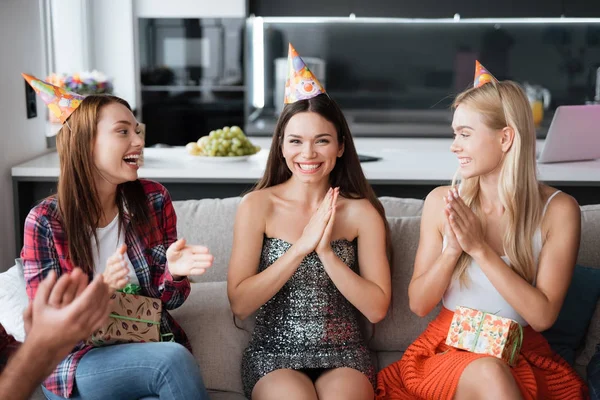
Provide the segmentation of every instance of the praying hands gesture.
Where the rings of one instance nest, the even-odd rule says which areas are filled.
[[[319,207],[315,212],[304,229],[302,235],[296,244],[301,254],[306,255],[316,250],[317,252],[324,251],[329,244],[328,240],[331,236],[331,232],[333,225],[332,217],[334,212],[335,205],[333,202],[337,197],[338,189],[330,188],[326,194]]]
[[[331,209],[330,216],[322,236],[315,250],[318,255],[321,255],[327,252],[332,250],[331,246],[332,236],[333,227],[335,222],[335,216],[336,212],[337,200],[339,193],[339,187],[334,189],[333,189],[330,200],[329,207]]]
[[[445,212],[447,216],[447,221],[457,242],[453,242],[453,237],[448,237],[448,245],[454,245],[457,243],[463,251],[472,256],[484,248],[485,244],[485,240],[481,222],[471,209],[467,206],[459,195],[456,188],[452,188],[448,194]]]

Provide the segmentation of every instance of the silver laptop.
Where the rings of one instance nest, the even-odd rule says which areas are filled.
[[[549,129],[542,149],[538,156],[538,163],[565,162],[574,161],[591,160],[600,158],[600,105],[576,105],[572,106],[560,106],[557,108]]]

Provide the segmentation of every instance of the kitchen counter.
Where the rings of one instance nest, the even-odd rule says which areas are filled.
[[[451,139],[368,138],[355,138],[356,149],[360,154],[381,157],[379,161],[362,163],[364,173],[378,195],[404,197],[423,198],[436,186],[450,183],[458,166],[457,159],[449,150]],[[238,196],[249,190],[264,172],[271,139],[266,137],[252,137],[251,141],[262,148],[259,153],[242,162],[215,162],[211,160],[188,155],[183,147],[165,148],[148,148],[144,150],[145,164],[139,171],[140,178],[152,179],[164,183],[174,200]],[[14,207],[18,250],[22,244],[21,230],[28,211],[36,202],[54,192],[59,173],[58,154],[51,152],[12,168]],[[583,162],[548,164],[539,164],[539,178],[546,183],[555,186],[572,195],[582,204],[600,203],[600,160]],[[538,141],[539,147],[544,141]]]
[[[373,184],[443,184],[450,181],[458,165],[456,158],[449,150],[451,139],[369,138],[355,138],[355,145],[360,154],[381,157],[380,161],[361,163],[368,180]],[[139,171],[139,177],[167,182],[202,182],[251,183],[257,181],[264,173],[271,138],[255,137],[250,140],[263,148],[260,152],[244,161],[234,162],[216,162],[209,158],[188,155],[183,147],[161,148],[148,148],[144,150],[145,164]],[[600,187],[600,160],[569,163],[539,164],[539,179],[549,184],[572,186],[583,184]],[[12,178],[18,180],[56,181],[59,173],[57,152],[51,152],[12,168]],[[544,141],[538,141],[538,146],[542,145]]]

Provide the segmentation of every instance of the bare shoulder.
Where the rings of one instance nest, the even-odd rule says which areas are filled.
[[[540,188],[543,203],[548,205],[544,218],[543,223],[560,224],[575,219],[578,221],[580,218],[580,208],[578,202],[571,196],[563,192],[556,194],[549,203],[547,203],[551,196],[558,191],[557,189],[542,184]]]
[[[357,220],[363,220],[371,218],[375,215],[379,216],[378,212],[371,202],[367,199],[358,199],[344,198],[340,196],[337,202],[337,208],[336,212],[339,212],[345,216]]]
[[[367,234],[367,236],[372,236],[374,230],[383,232],[385,224],[383,219],[373,204],[367,199],[359,199],[343,198],[340,196],[337,201],[336,214],[336,222],[339,221],[342,227],[342,231],[347,233],[343,236],[347,238],[361,236],[361,234]]]
[[[441,228],[442,224],[443,226],[444,215],[443,211],[445,206],[444,197],[447,196],[449,191],[453,187],[449,186],[440,186],[432,190],[427,196],[424,203],[422,214],[422,218],[426,220],[433,221]]]
[[[427,195],[427,196],[425,200],[425,204],[434,205],[444,204],[443,200],[444,196],[447,196],[448,192],[452,187],[453,186],[440,186],[435,188]]]
[[[250,212],[255,215],[261,215],[263,216],[267,214],[271,208],[273,203],[272,199],[273,195],[271,188],[267,188],[250,192],[245,195],[242,199],[239,205],[239,210]]]

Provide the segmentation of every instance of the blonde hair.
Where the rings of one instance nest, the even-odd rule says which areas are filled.
[[[536,137],[531,108],[525,93],[519,85],[510,81],[488,83],[476,88],[469,89],[458,95],[452,105],[454,109],[462,104],[481,114],[485,125],[494,130],[500,130],[508,126],[514,130],[514,138],[510,149],[505,153],[498,182],[498,190],[501,203],[504,208],[504,215],[506,230],[503,237],[503,247],[505,254],[509,259],[513,270],[529,283],[533,283],[535,271],[533,248],[533,236],[540,224],[543,206],[539,183],[537,179],[536,158]],[[480,205],[480,196],[479,176],[461,180],[461,197],[483,223],[483,215]],[[471,257],[463,252],[455,267],[454,278],[458,278],[462,286],[468,284],[469,280],[466,271],[471,262]],[[452,186],[458,182],[456,175]]]

